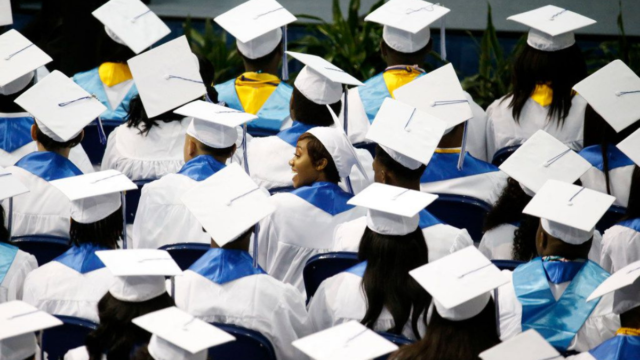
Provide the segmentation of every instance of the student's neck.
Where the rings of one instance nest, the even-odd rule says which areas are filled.
[[[462,126],[458,126],[453,130],[449,133],[443,136],[438,144],[438,148],[457,148],[461,146],[464,129]]]
[[[387,67],[398,66],[412,66],[417,65],[422,68],[422,64],[416,64],[406,59],[398,58],[391,58],[386,60]]]
[[[64,148],[59,150],[53,151],[46,149],[42,144],[38,142],[37,144],[37,148],[39,152],[53,152],[63,157],[68,158],[69,158],[70,148]]]
[[[584,253],[585,252],[573,251],[570,252],[554,248],[555,247],[550,247],[546,249],[539,256],[557,256],[565,258],[569,260],[588,259],[588,252]]]
[[[271,65],[265,67],[259,68],[258,67],[251,64],[245,64],[245,72],[265,73],[267,74],[276,75],[278,71],[278,67],[276,64],[275,66]]]
[[[394,180],[386,182],[387,185],[390,185],[399,187],[411,190],[420,191],[420,180],[410,181],[397,180]]]
[[[222,164],[226,164],[226,162],[228,159],[228,157],[222,156],[216,156],[206,153],[202,152],[202,153],[199,152],[195,154],[193,158],[189,160],[189,161],[196,157],[204,155],[206,156],[210,156],[211,157],[217,161]]]

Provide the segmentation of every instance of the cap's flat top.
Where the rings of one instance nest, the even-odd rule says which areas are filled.
[[[633,161],[636,165],[640,166],[640,128],[617,145],[618,149],[619,149]]]
[[[365,21],[375,22],[415,34],[450,12],[448,8],[421,0],[392,0],[387,2],[375,11],[366,16]]]
[[[223,125],[229,127],[237,127],[258,118],[256,115],[251,114],[201,100],[196,100],[181,107],[175,110],[174,113],[187,117],[191,117],[217,124]]]
[[[163,250],[147,249],[128,249],[126,250],[115,250],[97,251],[96,254],[114,276],[176,276],[183,272],[167,251]]]
[[[518,22],[552,36],[556,36],[576,30],[596,23],[596,21],[571,11],[552,5],[548,5],[537,9],[508,17],[507,20]]]
[[[221,15],[215,17],[214,21],[239,40],[244,43],[248,42],[268,32],[296,21],[296,17],[275,0],[250,0],[236,7]]]
[[[52,58],[16,30],[12,29],[0,36],[0,86],[4,86],[24,75],[52,61]],[[2,0],[0,0],[0,26],[2,26],[1,19],[4,15],[2,8]]]
[[[30,191],[18,178],[4,169],[5,168],[0,167],[0,200],[2,200],[22,194],[26,193]]]
[[[348,85],[359,86],[364,84],[354,77],[321,57],[313,55],[287,51],[286,53],[324,76],[334,82]]]
[[[22,301],[10,301],[0,305],[0,340],[38,331],[57,326],[62,325],[62,322],[53,316],[34,307]]]
[[[483,360],[511,360],[515,359],[522,360],[540,360],[563,359],[557,351],[536,331],[532,329],[522,333],[491,348],[479,354],[479,357]]]
[[[125,175],[116,170],[106,170],[88,174],[86,174],[53,181],[50,183],[64,193],[71,201],[124,191],[137,189],[137,186]]]
[[[438,198],[437,195],[427,193],[379,183],[373,183],[348,201],[348,204],[406,217],[410,217],[414,216]]]
[[[591,301],[614,291],[633,284],[637,281],[640,276],[640,261],[636,261],[620,269],[614,273],[596,288],[592,294],[588,297],[587,301]]]

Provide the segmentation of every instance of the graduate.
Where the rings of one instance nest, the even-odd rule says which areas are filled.
[[[361,239],[357,257],[361,263],[322,282],[309,304],[309,325],[312,332],[320,331],[351,320],[358,321],[375,331],[382,331],[405,336],[410,339],[415,340],[424,337],[427,321],[427,309],[432,297],[409,275],[409,271],[427,263],[429,257],[427,244],[419,225],[420,217],[418,213],[434,200],[436,196],[412,190],[375,183],[350,200],[349,204],[354,204],[368,209],[366,220],[367,226]]]
[[[206,94],[216,102],[215,90],[209,84],[213,81],[214,71],[212,64],[206,60],[197,58],[191,51],[187,39],[183,36],[144,53],[130,60],[129,64],[140,94],[132,99],[125,123],[119,126],[110,133],[101,166],[101,170],[116,169],[134,180],[157,179],[169,173],[176,173],[184,164],[184,157],[183,153],[185,136],[190,123],[183,116],[173,113],[176,108]]]
[[[512,75],[513,91],[492,103],[487,109],[487,144],[488,158],[492,159],[498,151],[506,147],[520,145],[538,130],[544,130],[577,152],[582,149],[583,120],[586,103],[582,97],[575,94],[571,88],[587,76],[587,70],[584,57],[575,41],[574,31],[595,23],[595,21],[566,9],[549,5],[531,11],[509,17],[507,20],[512,20],[530,27],[526,44],[516,57]]]
[[[258,260],[261,266],[272,276],[286,283],[294,285],[301,293],[305,293],[302,274],[306,262],[314,255],[332,251],[334,230],[339,225],[363,216],[363,211],[347,203],[354,193],[345,191],[338,185],[342,178],[346,184],[350,183],[348,178],[355,164],[361,175],[365,172],[356,155],[355,150],[342,130],[323,127],[314,127],[306,132],[298,139],[294,155],[289,164],[294,174],[293,179],[294,191],[286,193],[278,193],[271,198],[276,207],[276,211],[260,222],[260,233],[257,240],[259,245]]]
[[[47,313],[39,310],[32,306],[22,301],[12,301],[0,305],[0,327],[3,331],[0,335],[0,359],[7,360],[33,360],[40,359],[40,349],[37,343],[35,332],[62,325],[62,321]]]
[[[87,71],[75,74],[72,79],[88,92],[97,98],[107,109],[100,115],[101,119],[125,121],[131,100],[139,94],[126,61],[148,48],[156,42],[170,33],[170,29],[141,1],[135,0],[125,1],[111,0],[97,9],[92,13],[103,25],[107,36],[101,35],[101,43],[98,48],[99,58],[102,63],[97,67]]]
[[[69,214],[70,202],[63,194],[50,184],[51,181],[80,175],[84,173],[69,160],[70,150],[80,143],[84,135],[83,128],[104,111],[104,107],[70,79],[58,71],[54,71],[16,99],[16,103],[28,111],[36,119],[31,128],[31,136],[37,144],[38,151],[30,153],[23,157],[13,166],[5,170],[15,175],[31,192],[14,200],[12,211],[12,236],[43,234],[61,237],[69,237]],[[3,207],[9,211],[9,202],[3,201]]]
[[[219,95],[219,100],[225,103],[230,108],[257,115],[257,119],[248,124],[249,132],[256,134],[277,134],[284,125],[289,116],[289,105],[293,89],[285,82],[288,78],[287,60],[285,54],[287,38],[286,26],[296,20],[295,16],[274,0],[251,0],[240,5],[215,18],[215,22],[236,38],[237,50],[244,63],[245,72],[237,77],[216,85],[215,87]],[[278,65],[282,59],[283,75],[282,81],[278,76]]]
[[[95,253],[101,250],[117,249],[119,240],[123,237],[123,215],[120,191],[135,189],[135,185],[125,176],[115,171],[111,170],[53,182],[57,189],[72,199],[70,233],[71,248],[59,257],[31,272],[25,280],[23,300],[28,303],[48,313],[78,317],[99,323],[97,304],[107,292],[114,277]]]
[[[385,100],[376,118],[367,135],[367,140],[377,142],[376,153],[373,164],[374,174],[374,180],[379,183],[420,191],[420,177],[425,169],[445,127],[444,122],[430,116],[390,98]],[[424,209],[419,212],[421,228],[429,250],[429,261],[433,261],[467,246],[473,245],[473,241],[465,229],[459,229],[445,224]],[[339,225],[334,234],[334,251],[343,251],[358,252],[361,238],[366,228],[366,216],[358,219]],[[405,123],[399,120],[402,116],[403,112],[407,114],[414,113],[409,127],[405,127]]]
[[[181,309],[207,322],[228,323],[255,330],[267,337],[274,347],[278,359],[304,359],[303,355],[291,346],[291,342],[307,334],[306,321],[307,315],[303,299],[293,286],[281,282],[268,275],[260,266],[254,265],[255,261],[249,253],[250,239],[259,220],[276,210],[269,200],[269,196],[254,183],[237,164],[232,164],[198,184],[183,196],[182,200],[191,213],[200,221],[210,239],[211,249],[199,259],[180,277],[176,278],[175,291],[176,304]]]
[[[614,201],[613,197],[584,188],[556,180],[548,180],[523,211],[541,218],[536,241],[539,257],[520,266],[512,273],[507,270],[502,272],[511,275],[512,283],[498,288],[498,302],[501,340],[505,340],[529,329],[535,329],[560,352],[575,351],[579,352],[591,349],[613,336],[620,325],[618,316],[612,312],[612,297],[604,297],[596,301],[586,301],[591,292],[609,277],[609,273],[587,258],[594,236],[593,227]]]
[[[63,360],[94,360],[127,359],[134,352],[136,348],[150,341],[151,334],[132,323],[133,319],[156,311],[175,306],[174,301],[166,291],[165,276],[174,276],[183,272],[167,252],[160,250],[149,251],[131,250],[108,250],[95,252],[98,257],[115,277],[108,291],[98,302],[98,315],[100,319],[98,328],[89,333],[85,341],[85,345],[68,351]]]
[[[344,84],[358,85],[359,81],[320,57],[299,53],[287,52],[306,65],[296,78],[290,105],[291,118],[293,122],[291,127],[281,131],[277,135],[260,138],[254,138],[249,142],[247,147],[249,168],[250,174],[257,184],[268,189],[280,188],[293,186],[291,172],[287,162],[295,151],[297,140],[302,134],[315,127],[321,127],[344,126],[337,123],[333,115],[340,113],[343,107],[342,98]],[[361,163],[367,167],[368,175],[372,174],[371,167],[372,157],[366,150],[358,149],[356,152]],[[356,191],[365,188],[368,184],[357,171],[353,172],[351,180]]]

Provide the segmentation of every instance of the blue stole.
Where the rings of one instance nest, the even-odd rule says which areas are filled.
[[[193,264],[188,269],[200,275],[217,284],[221,285],[244,277],[254,275],[267,274],[261,267],[253,268],[253,260],[249,253],[245,251],[216,248],[211,248]]]
[[[532,328],[536,330],[552,345],[559,351],[566,351],[572,340],[597,305],[600,300],[586,301],[589,295],[610,275],[592,261],[586,261],[573,279],[558,301],[554,298],[547,280],[548,276],[541,258],[539,257],[528,263],[519,266],[513,273],[513,284],[517,298],[522,306],[522,332]]]
[[[85,72],[78,73],[73,76],[73,80],[85,90],[96,97],[107,109],[100,116],[101,119],[120,120],[124,121],[128,111],[130,100],[138,94],[138,92],[135,82],[131,87],[125,96],[123,100],[116,109],[112,109],[109,103],[108,98],[104,89],[104,85],[99,75],[99,66],[93,69]]]
[[[347,204],[347,201],[351,199],[353,195],[344,191],[336,184],[329,182],[316,182],[311,185],[301,187],[290,192],[292,194],[297,196],[318,208],[333,216],[354,208],[354,206]]]
[[[617,224],[618,225],[623,226],[629,228],[638,232],[640,232],[640,218],[634,218],[636,219],[631,219],[622,221]]]
[[[599,360],[640,360],[640,336],[622,335],[618,335],[608,340],[588,352],[596,359]]]
[[[436,225],[444,223],[426,210],[424,209],[420,211],[419,216],[419,225],[420,229],[423,229]]]
[[[90,244],[83,244],[79,246],[73,246],[68,250],[54,260],[82,274],[85,274],[105,267],[101,260],[95,255],[95,251],[105,250],[109,250],[108,248]]]
[[[432,157],[420,180],[421,183],[427,183],[448,180],[450,180],[499,171],[499,168],[491,164],[475,158],[468,153],[465,155],[462,170],[458,170],[457,166],[460,153],[441,153],[435,152]]]
[[[317,126],[313,125],[309,125],[295,121],[294,120],[291,127],[279,132],[276,136],[287,143],[293,147],[296,147],[297,142],[299,137],[306,132],[311,129]]]
[[[272,132],[278,132],[284,121],[290,114],[290,100],[293,90],[291,86],[281,81],[274,91],[263,105],[256,115],[259,118],[248,123],[248,130],[261,129],[268,130]],[[236,90],[235,85],[236,79],[232,79],[214,86],[218,94],[219,101],[224,101],[228,107],[237,110],[244,111]]]
[[[615,146],[611,145],[607,145],[606,154],[608,161],[609,170],[613,170],[617,168],[628,166],[635,165],[633,161]],[[601,171],[604,171],[604,163],[602,155],[601,146],[599,145],[595,145],[584,148],[579,154],[593,166]]]
[[[33,141],[31,137],[31,128],[34,123],[34,118],[27,116],[22,117],[0,117],[0,148],[9,153],[10,153],[27,144]]]
[[[225,164],[220,163],[211,156],[205,155],[201,155],[196,157],[185,163],[178,173],[179,174],[186,176],[196,181],[201,181],[206,179],[216,173],[220,170],[225,167]]]
[[[359,87],[358,90],[365,112],[370,122],[373,122],[384,100],[389,97],[392,97],[389,91],[383,76],[384,72],[383,72],[376,75],[365,82],[364,86]],[[416,79],[424,75],[425,74],[420,74]]]
[[[79,175],[82,175],[82,171],[77,168],[70,160],[54,152],[34,152],[24,156],[14,165],[25,170],[49,182],[55,180],[66,178]]]
[[[0,243],[0,285],[2,283],[13,262],[18,251],[18,248],[9,244],[4,243]]]
[[[345,272],[353,274],[360,277],[363,277],[367,267],[367,261],[364,261],[344,271]]]

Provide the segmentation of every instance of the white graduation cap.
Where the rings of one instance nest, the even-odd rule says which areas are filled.
[[[422,165],[428,165],[429,161],[445,131],[447,126],[445,122],[416,108],[391,98],[386,98],[383,103],[366,135],[367,140],[377,143],[396,161],[405,167],[415,171]]]
[[[116,170],[106,170],[52,181],[50,184],[54,186],[71,200],[71,218],[79,223],[86,224],[93,223],[103,219],[110,215],[120,208],[122,204],[120,192],[137,189],[137,186],[125,175]]]
[[[34,75],[36,69],[52,61],[52,58],[16,30],[12,29],[1,35],[0,36],[0,87],[3,95],[9,95],[17,92],[21,90],[30,82]],[[0,4],[0,19],[3,15],[2,7]]]
[[[622,60],[615,60],[610,63],[574,86],[573,89],[581,95],[602,118],[606,121],[618,132],[623,130],[640,119],[640,79]]]
[[[167,251],[150,249],[137,249],[135,250],[111,250],[99,251],[95,253],[115,277],[109,289],[110,294],[118,300],[130,302],[143,302],[158,297],[166,292],[165,276],[176,276],[183,272]]]
[[[315,360],[364,360],[373,359],[388,354],[397,350],[398,346],[356,321],[350,321],[305,337],[294,341],[292,345],[310,357]]]
[[[555,349],[552,345],[550,345],[535,329],[530,329],[491,348],[480,353],[479,356],[482,360],[511,360],[515,359],[522,360],[554,360],[565,359]]]
[[[187,40],[184,35],[158,47],[145,52],[129,60],[128,63],[146,112],[149,118],[159,115],[202,96],[207,92],[200,74],[198,59],[191,51]]]
[[[111,32],[120,40],[134,52],[138,54],[148,48],[171,32],[168,26],[142,2],[138,0],[111,0],[92,12],[92,15],[105,25],[107,33]]]
[[[438,312],[443,318],[455,321],[462,321],[478,315],[486,306],[490,298],[490,291],[509,282],[509,277],[502,273],[494,264],[472,245],[459,251],[410,271],[409,274],[428,292],[433,296],[435,306]]]
[[[4,26],[13,24],[11,5],[10,0],[0,0],[0,26]]]
[[[227,148],[235,144],[238,136],[237,129],[235,128],[258,118],[255,115],[236,110],[202,100],[197,100],[174,110],[174,113],[184,116],[194,118],[189,127],[186,133],[204,144],[217,149]]]
[[[200,183],[182,196],[181,200],[215,242],[221,247],[230,242],[235,240],[258,222],[275,211],[275,207],[269,200],[269,196],[246,174],[238,164],[232,163]]]
[[[62,321],[47,313],[39,310],[33,306],[21,301],[11,301],[0,304],[0,359],[7,360],[23,360],[34,355],[37,350],[36,339],[34,332],[43,330],[57,326],[62,325]]]
[[[551,135],[542,130],[538,130],[534,135],[529,138],[526,142],[501,165],[500,169],[528,189],[535,193],[544,185],[547,180],[552,179],[572,184],[591,168],[591,164],[560,141]]]
[[[342,94],[342,84],[357,86],[364,85],[359,80],[321,57],[313,55],[287,51],[286,53],[306,65],[300,72],[294,83],[295,86],[306,98],[315,103],[321,105],[333,104],[341,100]]]
[[[572,245],[581,245],[592,238],[595,225],[615,201],[615,197],[596,191],[560,181],[551,179],[546,182],[524,209],[523,213],[541,218],[541,226],[550,235]]]
[[[98,117],[106,108],[102,103],[69,78],[59,71],[55,70],[16,99],[16,103],[33,115],[39,128],[45,135],[58,142],[66,142],[78,136],[87,125]]]
[[[373,183],[349,200],[347,204],[364,207],[368,209],[367,222],[367,226],[372,230],[380,234],[401,236],[411,233],[417,229],[419,221],[418,213],[438,198],[437,195],[379,183]]]
[[[637,130],[625,139],[618,144],[617,147],[620,150],[633,161],[636,165],[640,166],[640,129]]]
[[[640,261],[636,261],[618,270],[598,286],[586,300],[591,301],[614,291],[613,310],[614,314],[621,314],[636,307],[640,306],[640,281],[637,279],[640,278]]]
[[[133,319],[132,322],[143,329],[153,334],[148,347],[149,353],[157,360],[207,360],[207,349],[235,340],[233,336],[175,307],[170,307]]]
[[[390,0],[368,15],[364,20],[384,25],[383,38],[386,44],[396,51],[404,53],[413,53],[423,48],[429,43],[430,37],[430,31],[429,26],[451,11],[449,9],[439,5],[420,0]]]
[[[0,201],[5,199],[10,198],[26,193],[30,191],[19,179],[11,173],[0,167]]]
[[[528,45],[538,50],[551,52],[565,49],[575,44],[575,39],[573,31],[577,30],[596,23],[596,21],[566,9],[551,5],[548,5],[543,7],[533,10],[508,17],[507,20],[511,20],[525,25],[531,28],[529,32],[527,41]]]

